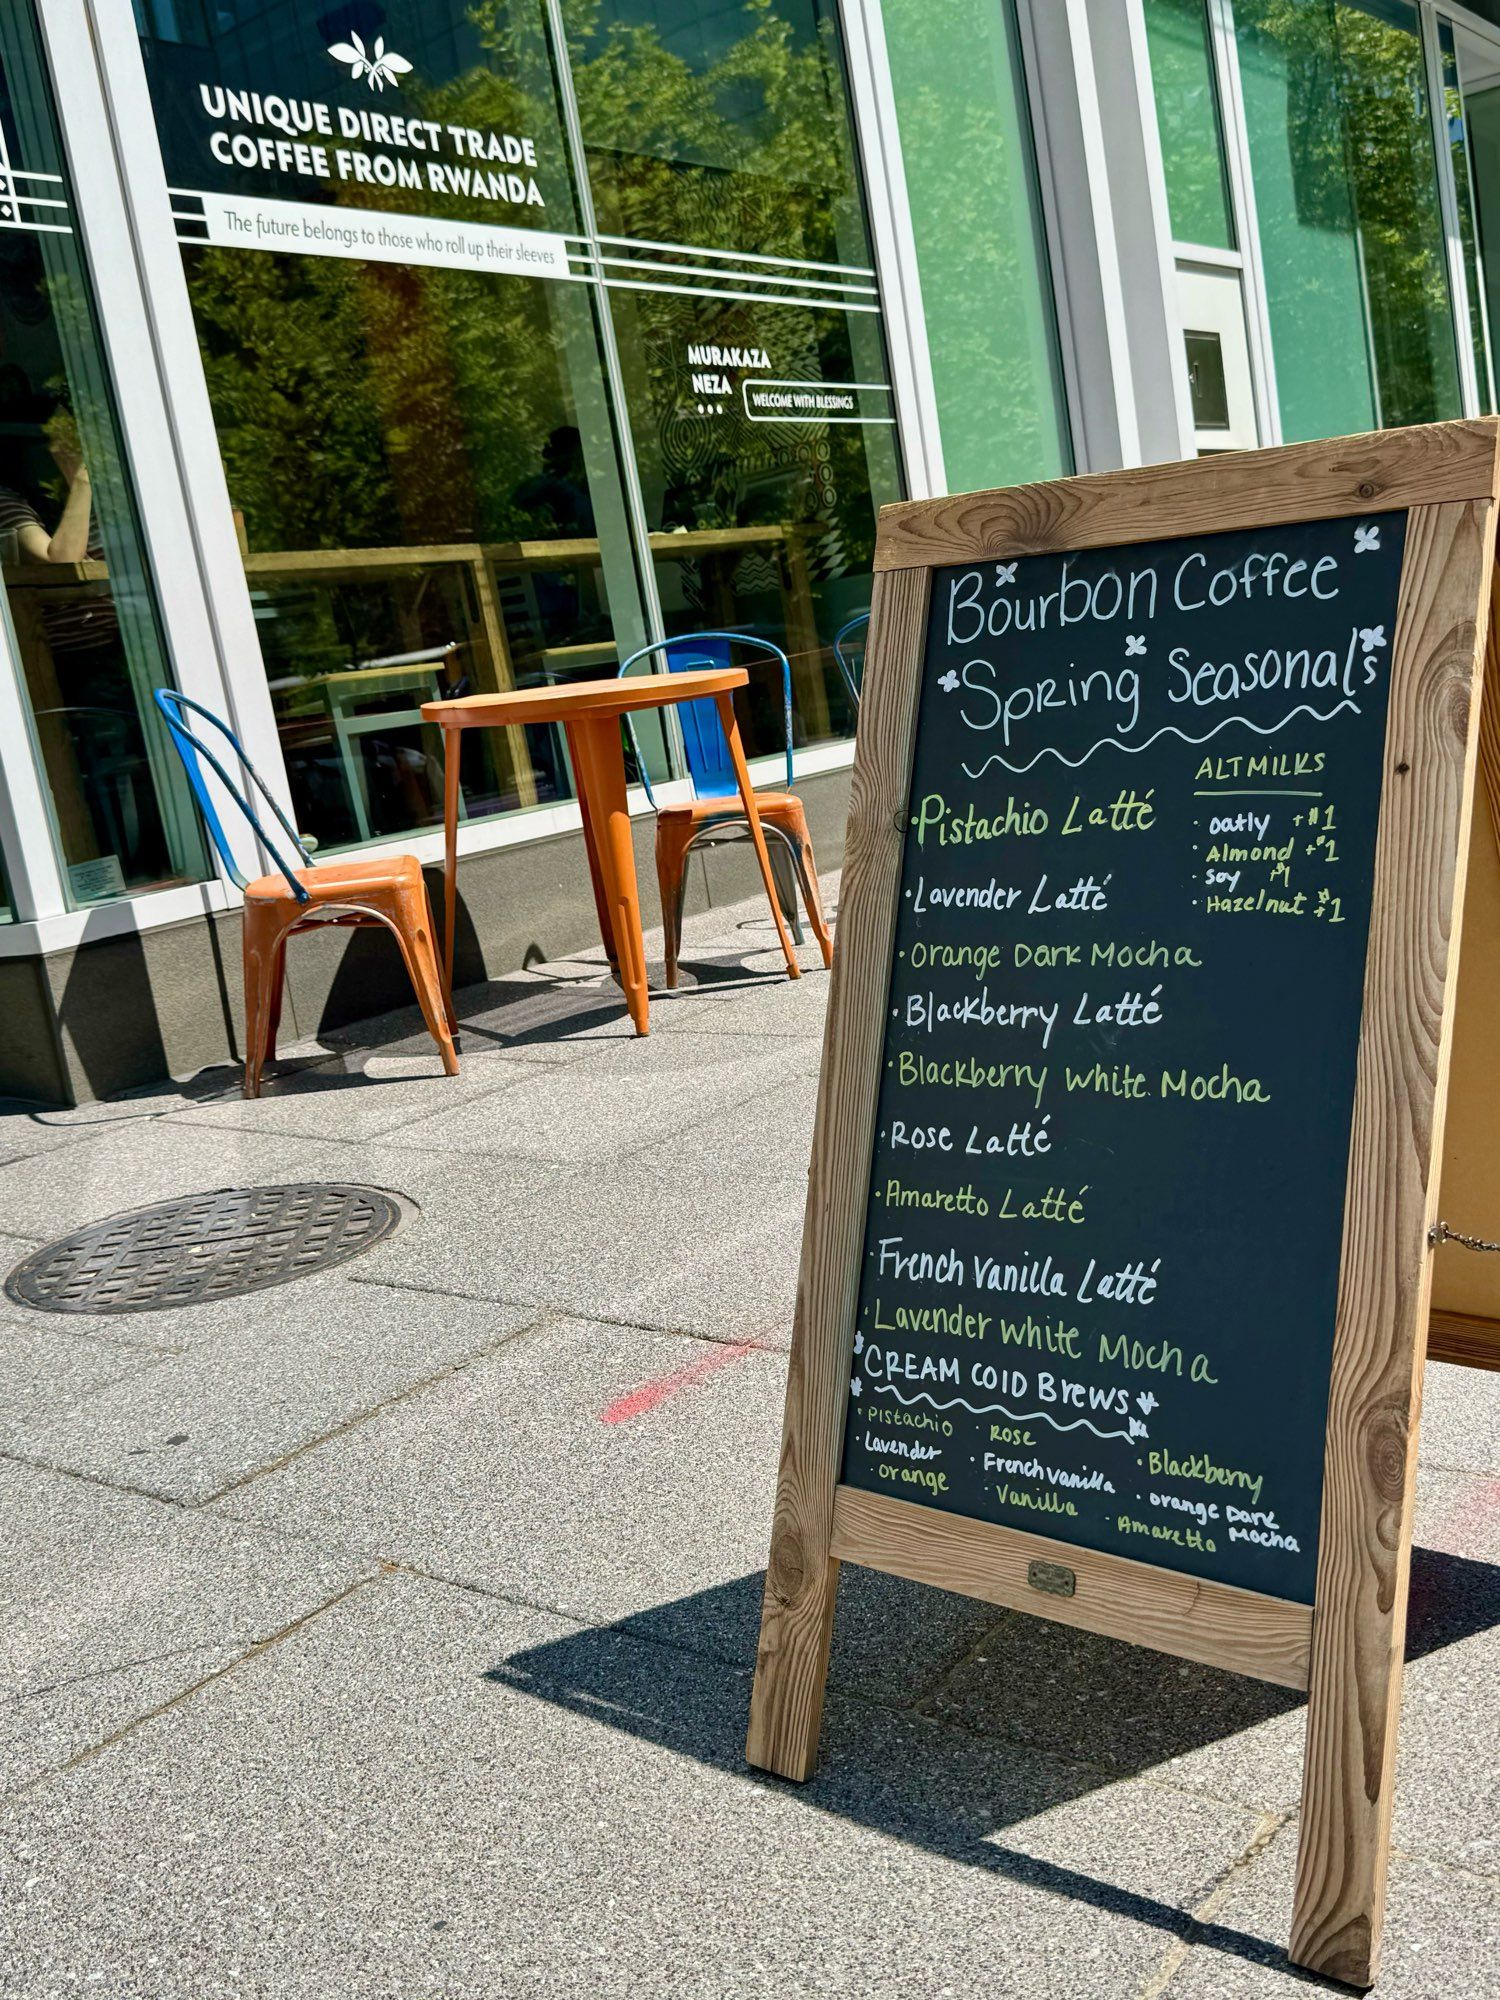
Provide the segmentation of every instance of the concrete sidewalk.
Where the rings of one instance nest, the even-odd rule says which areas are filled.
[[[310,1053],[254,1104],[226,1071],[109,1106],[0,1117],[0,1257],[129,1206],[227,1185],[339,1178],[399,1191],[408,1217],[386,1245],[330,1274],[216,1305],[108,1318],[45,1315],[0,1300],[0,1716],[0,1994],[502,2000],[517,1996],[966,1996],[1003,2000],[1261,2000],[1310,1988],[1284,1966],[1300,1775],[1301,1707],[1282,1692],[858,1571],[844,1575],[820,1774],[802,1789],[758,1778],[742,1761],[827,980],[809,947],[799,983],[780,978],[763,904],[689,920],[684,990],[653,998],[651,1038],[635,1041],[596,954],[463,996],[463,1075],[449,1083],[406,1017]],[[1499,1988],[1500,1378],[1435,1366],[1429,1372],[1384,1997],[1492,1996]]]

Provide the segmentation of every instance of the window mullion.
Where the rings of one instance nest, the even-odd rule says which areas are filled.
[[[125,448],[138,493],[140,522],[166,641],[180,689],[231,721],[256,767],[285,806],[290,799],[216,441],[131,11],[88,0],[42,0],[43,24],[57,87],[58,113],[77,184],[81,225],[113,373]],[[227,829],[242,870],[258,875],[263,864],[247,827]]]
[[[1470,306],[1451,150],[1447,129],[1446,97],[1437,13],[1428,0],[1423,0],[1419,13],[1429,115],[1449,281],[1450,312],[1464,416],[1480,415],[1482,407],[1471,335]]]
[[[1242,283],[1258,429],[1264,446],[1283,442],[1276,382],[1275,361],[1246,123],[1232,0],[1206,0],[1225,155],[1236,232],[1242,256]]]
[[[46,792],[41,781],[30,714],[22,693],[22,667],[8,608],[0,592],[0,742],[8,746],[0,779],[0,846],[13,916],[18,921],[31,921],[63,913],[68,905]]]

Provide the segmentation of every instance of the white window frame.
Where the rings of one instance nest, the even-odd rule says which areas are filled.
[[[93,296],[95,319],[136,506],[139,537],[167,656],[179,689],[222,711],[228,692],[213,645],[204,601],[181,551],[192,544],[193,524],[185,503],[158,371],[141,361],[153,352],[146,298],[139,282],[131,220],[112,145],[101,143],[111,128],[89,11],[82,0],[37,0],[36,20],[73,197],[73,225]],[[0,926],[0,956],[34,955],[82,937],[105,936],[141,927],[134,913],[149,910],[151,922],[165,922],[224,905],[231,888],[217,855],[209,852],[205,880],[71,909],[45,781],[36,757],[22,669],[7,616],[0,634],[0,740],[6,744],[5,787],[9,808],[0,807],[0,830],[16,921]]]
[[[1078,471],[1099,471],[1181,458],[1191,453],[1190,409],[1177,355],[1175,288],[1162,165],[1140,0],[1016,0],[1055,295],[1065,394]]]
[[[1439,23],[1445,18],[1475,38],[1487,42],[1500,56],[1500,27],[1463,6],[1442,0],[1418,0],[1422,29],[1441,205],[1447,249],[1459,373],[1466,415],[1483,414],[1486,398],[1480,384],[1471,335],[1471,305],[1458,216],[1458,203],[1451,148],[1447,133]],[[1500,384],[1500,358],[1495,354],[1486,301],[1482,285],[1478,304],[1490,375]],[[1476,255],[1482,271],[1483,246],[1476,240]],[[1475,206],[1477,231],[1477,195],[1471,184],[1470,195]]]
[[[1240,270],[1259,433],[1264,446],[1283,442],[1269,312],[1239,65],[1233,0],[1206,0],[1222,125],[1225,164],[1239,252],[1234,253],[1178,243],[1174,255],[1183,260]],[[1460,233],[1451,148],[1447,137],[1438,23],[1444,16],[1500,47],[1500,29],[1449,0],[1415,0],[1428,100],[1429,123],[1444,236],[1454,344],[1462,415],[1480,415],[1482,402],[1470,334],[1468,286]],[[1144,87],[1152,88],[1148,68]]]
[[[898,430],[909,497],[921,500],[947,491],[942,440],[890,65],[879,0],[840,0],[840,22],[866,208],[870,226]]]

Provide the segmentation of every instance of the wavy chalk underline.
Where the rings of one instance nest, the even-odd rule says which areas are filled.
[[[1020,1415],[1001,1405],[974,1406],[961,1397],[954,1397],[940,1403],[927,1391],[918,1391],[908,1396],[891,1384],[872,1385],[872,1393],[893,1395],[906,1406],[920,1400],[928,1402],[934,1410],[941,1411],[958,1406],[976,1415],[1001,1414],[1017,1424],[1043,1420],[1061,1433],[1083,1426],[1101,1440],[1117,1439],[1132,1442],[1129,1431],[1101,1431],[1084,1417],[1069,1423],[1061,1423],[1049,1414],[1041,1411]]]
[[[1320,723],[1330,722],[1347,709],[1360,714],[1359,706],[1351,699],[1346,699],[1326,714],[1304,704],[1291,711],[1275,725],[1265,728],[1239,716],[1227,717],[1202,737],[1192,737],[1175,725],[1164,725],[1140,744],[1126,744],[1113,737],[1101,739],[1076,759],[1070,759],[1053,746],[1045,746],[1027,763],[1019,766],[1009,763],[998,753],[992,753],[976,770],[964,764],[961,768],[970,779],[979,779],[995,764],[1015,775],[1024,775],[1049,754],[1069,768],[1077,769],[1100,748],[1114,747],[1126,754],[1140,754],[1165,735],[1175,735],[1190,746],[1201,746],[1227,727],[1239,724],[1262,736],[1273,736],[1301,715]]]

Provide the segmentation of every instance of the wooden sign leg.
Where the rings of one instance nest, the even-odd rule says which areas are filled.
[[[927,570],[902,570],[877,575],[841,891],[840,923],[824,1047],[775,1512],[746,1752],[748,1762],[791,1780],[806,1780],[815,1765],[838,1572],[831,1550],[834,1498],[840,1472],[884,1021],[900,883],[900,862],[929,591]]]
[[[784,1491],[776,1509],[746,1747],[747,1762],[787,1779],[805,1782],[815,1767],[828,1665],[839,1565],[830,1555],[833,1483],[830,1479],[823,1507],[809,1506],[808,1518],[796,1518],[799,1503]]]
[[[1367,1988],[1376,1977],[1384,1908],[1404,1644],[1417,1435],[1432,1259],[1428,1238],[1436,1207],[1454,988],[1476,758],[1480,678],[1494,536],[1493,509],[1483,501],[1414,508],[1410,514],[1401,601],[1392,659],[1389,720],[1345,1212],[1316,1592],[1300,1846],[1290,1949],[1292,1961],[1351,1985]]]

